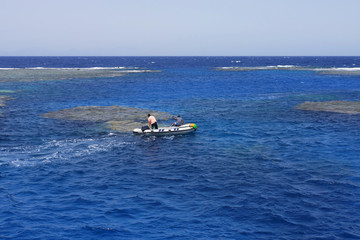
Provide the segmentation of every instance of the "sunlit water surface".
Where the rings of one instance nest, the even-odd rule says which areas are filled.
[[[326,75],[311,71],[273,70],[232,72],[214,70],[215,67],[247,67],[289,65],[305,67],[360,67],[360,58],[272,57],[82,57],[57,58],[38,57],[1,57],[0,68],[8,68],[0,71],[0,94],[12,97],[1,108],[0,129],[0,238],[9,239],[360,239],[360,138],[360,115],[302,111],[294,108],[305,101],[360,100],[360,76]],[[100,123],[77,122],[42,118],[41,114],[66,108],[116,105],[150,109],[182,115],[186,122],[196,123],[199,129],[194,134],[162,137],[141,136],[109,130]],[[124,75],[94,75],[89,69],[86,78],[82,75],[59,77],[59,72],[74,68],[91,68],[97,67],[125,67],[133,69],[158,70],[162,72],[141,72]],[[24,68],[56,68],[43,80],[14,78]],[[171,125],[170,120],[159,125]]]

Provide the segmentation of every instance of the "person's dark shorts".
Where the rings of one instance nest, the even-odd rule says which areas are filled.
[[[151,129],[155,129],[153,128],[158,129],[158,125],[156,121],[155,123],[151,125]]]

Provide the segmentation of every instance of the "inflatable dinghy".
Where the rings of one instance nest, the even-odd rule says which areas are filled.
[[[152,135],[170,135],[181,134],[185,134],[193,132],[197,130],[197,125],[193,123],[188,123],[190,124],[186,124],[179,126],[164,127],[160,127],[157,129],[150,129],[142,130],[141,128],[137,128],[133,130],[134,135],[135,134]]]

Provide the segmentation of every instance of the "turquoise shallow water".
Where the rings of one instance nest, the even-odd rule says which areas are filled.
[[[1,57],[0,68],[12,68],[0,74],[0,94],[12,97],[1,108],[0,128],[0,238],[21,239],[333,239],[360,239],[360,206],[358,202],[360,195],[360,132],[359,127],[360,115],[299,111],[294,107],[305,101],[326,101],[337,100],[360,101],[360,77],[355,75],[324,75],[312,70],[305,71],[289,70],[260,70],[236,72],[214,71],[213,67],[255,67],[285,65],[316,68],[359,68],[359,57],[174,57],[22,57]],[[183,136],[145,137],[111,131],[101,124],[41,118],[41,114],[66,108],[91,105],[106,106],[117,105],[158,110],[182,115],[186,122],[195,122],[198,126],[197,133]],[[59,74],[67,68],[88,68],[93,67],[129,67],[133,69],[162,70],[158,72],[134,73],[123,76],[110,77],[95,75],[90,72],[86,78],[59,79]],[[9,75],[14,76],[25,68],[55,68],[48,78],[42,81],[9,81]]]

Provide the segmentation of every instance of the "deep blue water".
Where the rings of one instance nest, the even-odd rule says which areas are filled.
[[[360,76],[319,74],[313,71],[253,71],[239,72],[215,71],[213,67],[292,65],[306,67],[360,67],[360,57],[0,57],[0,68],[26,68],[135,67],[162,72],[134,73],[121,77],[76,79],[24,82],[0,82],[0,90],[12,90],[17,92],[0,94],[12,97],[1,110],[0,125],[0,239],[314,239],[360,239],[360,116],[321,112],[308,112],[294,109],[301,102],[339,100],[360,101]],[[158,110],[182,115],[186,122],[195,122],[199,130],[191,135],[160,137],[144,137],[111,131],[100,125],[42,118],[41,114],[66,108],[92,105],[106,106],[117,105]]]

